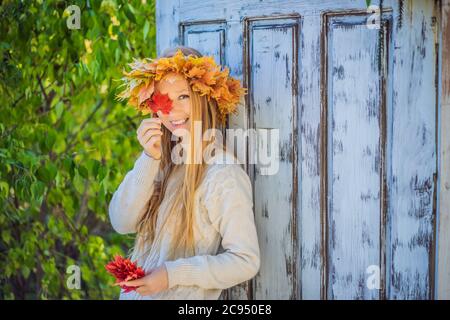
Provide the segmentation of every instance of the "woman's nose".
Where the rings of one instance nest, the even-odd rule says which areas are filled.
[[[183,110],[183,107],[178,103],[174,101],[172,104],[172,107],[169,113],[169,116],[174,116],[178,114],[181,114]]]

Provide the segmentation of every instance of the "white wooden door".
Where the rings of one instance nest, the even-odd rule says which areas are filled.
[[[433,299],[437,280],[435,275],[436,243],[436,204],[438,107],[437,90],[439,34],[438,5],[432,0],[384,1],[381,29],[371,29],[367,24],[374,15],[367,13],[366,0],[291,1],[229,0],[166,0],[157,2],[157,45],[159,54],[167,47],[182,44],[196,48],[206,55],[213,55],[218,62],[229,67],[232,75],[240,78],[249,89],[246,105],[240,109],[240,115],[229,118],[229,127],[279,129],[280,145],[279,151],[280,163],[278,174],[269,176],[260,175],[257,166],[247,166],[254,184],[255,217],[257,224],[262,256],[260,272],[252,282],[231,288],[226,299]],[[379,274],[380,288],[376,286]]]

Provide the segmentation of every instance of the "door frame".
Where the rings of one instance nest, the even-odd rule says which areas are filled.
[[[441,41],[440,64],[441,75],[440,80],[440,138],[440,155],[439,153],[440,160],[438,180],[440,178],[438,195],[439,195],[438,233],[437,276],[436,282],[437,290],[437,299],[450,299],[450,0],[442,0],[441,5],[441,32],[440,37]]]

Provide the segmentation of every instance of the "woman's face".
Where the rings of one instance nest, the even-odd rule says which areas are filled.
[[[156,112],[158,116],[167,129],[174,133],[175,129],[183,128],[189,131],[190,125],[190,115],[191,105],[189,89],[187,80],[182,76],[173,72],[167,75],[159,81],[155,83],[155,90],[162,94],[167,94],[172,101],[172,108],[169,114],[165,114],[160,111]],[[174,134],[181,135],[176,133]]]

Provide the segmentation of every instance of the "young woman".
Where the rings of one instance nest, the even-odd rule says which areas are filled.
[[[210,129],[223,129],[223,120],[228,113],[235,111],[236,101],[244,91],[239,86],[237,81],[228,76],[228,71],[220,71],[209,57],[203,57],[196,49],[180,46],[165,51],[161,58],[147,64],[134,63],[134,71],[129,73],[128,91],[122,96],[128,98],[139,107],[152,106],[151,101],[158,102],[155,96],[168,98],[170,110],[157,109],[155,117],[144,119],[137,130],[137,138],[143,149],[134,166],[126,175],[113,196],[109,205],[109,215],[113,228],[120,234],[137,233],[131,259],[144,269],[146,276],[139,279],[121,283],[138,289],[127,293],[121,292],[120,299],[219,299],[223,289],[229,288],[252,278],[258,273],[260,265],[260,253],[254,218],[251,180],[232,153],[228,151],[218,139],[211,141],[202,138],[201,144],[189,143],[188,147],[180,148],[180,143],[187,138],[194,142],[194,122],[200,123],[201,135]],[[202,154],[199,161],[192,161],[200,152],[211,151],[209,159]],[[135,79],[143,80],[138,94],[134,96],[136,85]],[[181,154],[185,161],[172,161]],[[144,75],[149,75],[148,81],[143,81]],[[160,72],[156,77],[154,72]]]

